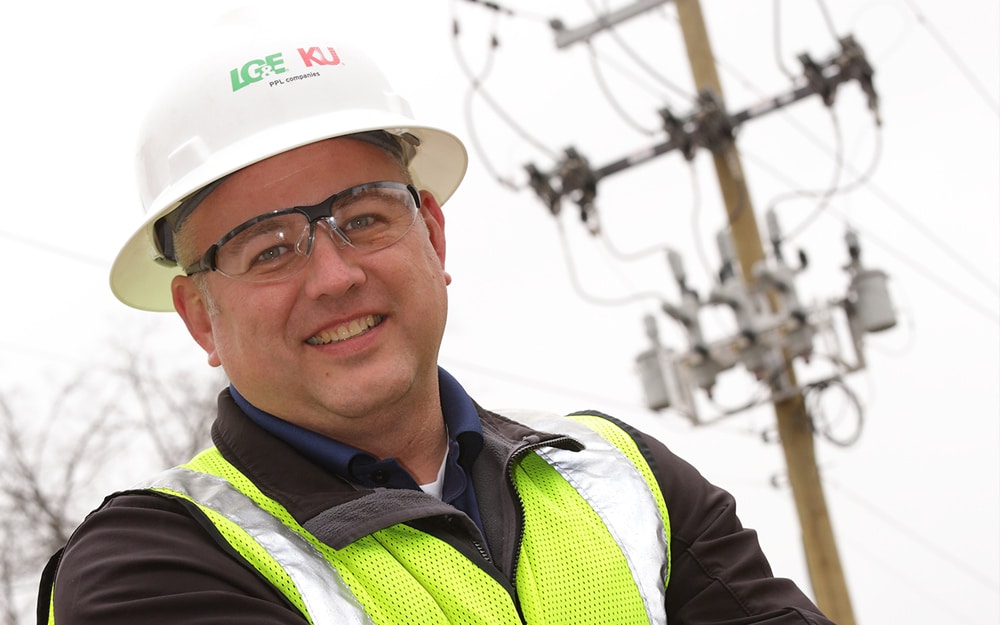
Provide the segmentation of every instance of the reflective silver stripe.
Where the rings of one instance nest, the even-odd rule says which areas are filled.
[[[314,625],[374,625],[336,570],[315,547],[304,538],[286,526],[278,519],[259,507],[250,499],[222,478],[181,468],[174,468],[159,474],[145,487],[171,490],[189,497],[195,502],[219,513],[242,528],[270,554],[292,579],[304,602],[310,619]]]
[[[594,431],[582,424],[558,415],[504,410],[503,415],[537,430],[567,435],[584,444],[587,449],[577,452],[545,447],[537,452],[565,478],[590,504],[602,520],[622,550],[643,600],[649,622],[656,625],[666,625],[665,601],[666,557],[667,551],[666,534],[657,503],[642,475],[621,451]]]

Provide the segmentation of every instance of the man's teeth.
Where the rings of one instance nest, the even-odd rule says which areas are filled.
[[[345,340],[359,335],[365,332],[381,323],[383,319],[381,315],[366,315],[368,316],[353,320],[330,331],[323,332],[307,340],[308,343],[314,345],[322,345]]]

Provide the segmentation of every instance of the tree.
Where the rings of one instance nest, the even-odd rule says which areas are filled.
[[[3,625],[22,625],[33,621],[34,597],[40,572],[49,556],[61,547],[88,511],[96,507],[107,493],[122,489],[154,471],[184,462],[210,443],[209,430],[214,413],[215,397],[225,383],[220,374],[186,371],[165,372],[155,359],[121,348],[120,363],[84,370],[52,394],[47,407],[38,411],[28,408],[29,400],[22,393],[0,393],[0,455],[6,460],[0,464],[0,615]]]

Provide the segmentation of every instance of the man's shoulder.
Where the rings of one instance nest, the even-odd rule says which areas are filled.
[[[283,601],[274,590],[221,546],[216,537],[183,502],[147,491],[128,491],[110,497],[78,527],[64,549],[55,577],[54,605],[59,622],[76,623],[176,622],[205,623],[225,622],[225,604],[237,611],[255,599],[259,609],[272,616],[290,617]],[[213,594],[218,600],[219,610],[206,611],[200,606],[205,593]],[[165,604],[161,599],[168,596],[172,599]]]
[[[118,493],[108,497],[100,507],[88,515],[73,533],[65,548],[61,567],[78,561],[82,564],[94,561],[113,561],[120,557],[132,557],[135,553],[152,552],[159,548],[166,551],[189,544],[193,536],[206,534],[200,525],[180,501],[149,491],[137,490]],[[115,549],[105,551],[108,545],[116,545]]]

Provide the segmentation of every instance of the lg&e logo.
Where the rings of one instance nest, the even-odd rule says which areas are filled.
[[[234,92],[247,86],[287,71],[282,53],[269,54],[263,58],[249,60],[240,68],[233,68],[230,73],[232,88]],[[340,59],[334,48],[330,47],[323,49],[319,47],[311,47],[307,48],[298,48],[299,55],[306,68],[316,65],[329,66],[340,64]]]

